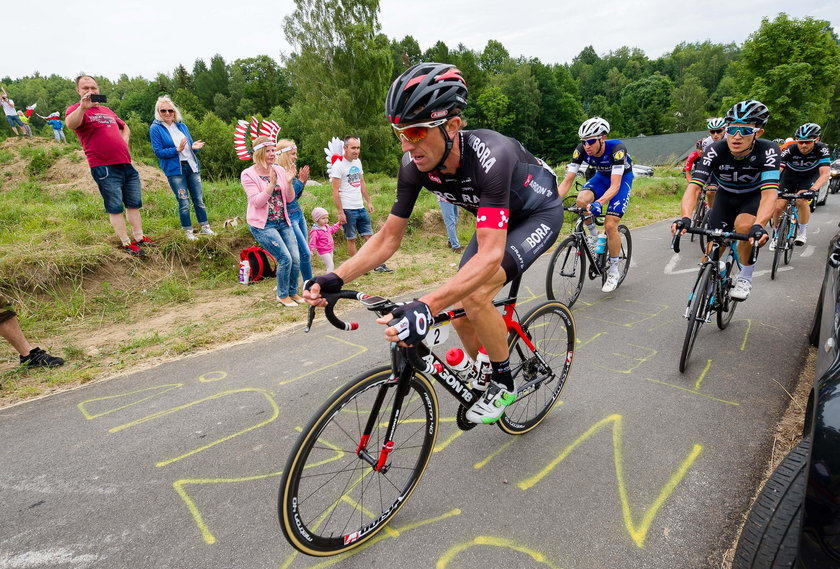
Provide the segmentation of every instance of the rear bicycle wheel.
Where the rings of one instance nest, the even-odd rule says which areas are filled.
[[[786,253],[785,249],[787,248],[788,244],[789,221],[786,215],[783,215],[781,219],[774,238],[776,247],[774,253],[771,269],[771,280],[774,280],[776,275],[780,260]]]
[[[711,274],[712,268],[708,265],[704,265],[692,292],[690,297],[687,328],[683,344],[679,362],[679,370],[681,373],[685,371],[698,332],[705,320],[707,306],[709,302],[709,284],[711,280]]]
[[[541,304],[528,313],[520,322],[523,332],[535,349],[531,350],[524,339],[514,332],[509,336],[510,362],[514,381],[517,386],[517,399],[506,408],[505,412],[497,423],[505,433],[517,435],[526,433],[538,425],[550,412],[566,382],[571,367],[575,346],[575,323],[571,312],[566,305],[556,301],[549,301]]]
[[[620,238],[621,244],[619,256],[618,267],[620,278],[617,286],[620,286],[629,270],[632,251],[632,242],[629,229],[623,225],[619,225],[618,230]],[[602,284],[605,282],[609,271],[609,256],[605,253],[602,274]]]
[[[437,432],[438,404],[434,389],[427,379],[418,373],[413,376],[393,433],[393,448],[387,456],[386,466],[378,472],[359,456],[358,449],[364,445],[374,461],[378,460],[385,441],[398,383],[390,380],[391,367],[384,366],[359,376],[330,398],[303,431],[291,453],[281,479],[278,505],[281,528],[289,543],[300,552],[315,556],[336,555],[359,546],[378,533],[405,503],[417,485],[432,453]],[[363,432],[367,422],[373,426],[369,439],[364,440]],[[373,416],[375,403],[380,395],[378,414]]]
[[[784,254],[784,262],[786,265],[790,263],[795,246],[795,238],[798,231],[798,224],[793,224],[793,218],[788,218],[789,227],[788,232],[789,230],[790,236],[786,235],[787,239]]]
[[[732,300],[730,295],[732,282],[734,283],[733,275],[730,273],[721,285],[720,297],[717,304],[716,315],[717,326],[720,330],[724,330],[730,323],[734,314],[736,308],[739,303]]]
[[[581,292],[586,272],[586,254],[582,251],[583,243],[573,236],[569,236],[561,242],[551,257],[546,276],[546,295],[549,300],[557,300],[570,307],[574,304]]]

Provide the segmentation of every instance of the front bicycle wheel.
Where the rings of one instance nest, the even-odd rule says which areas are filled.
[[[570,307],[575,303],[582,289],[585,275],[586,255],[582,250],[583,243],[573,236],[569,236],[561,242],[551,257],[546,276],[546,295],[549,300],[557,300]]]
[[[505,433],[517,435],[525,433],[536,427],[550,412],[566,382],[571,367],[575,346],[575,323],[571,312],[566,305],[556,301],[549,301],[541,304],[528,313],[519,323],[527,340],[515,332],[509,336],[510,360],[512,375],[517,388],[517,399],[508,406],[497,424]]]
[[[711,275],[712,267],[708,265],[704,265],[701,269],[700,274],[690,297],[688,312],[688,323],[679,363],[679,370],[681,373],[685,371],[698,332],[706,318],[707,307],[709,302],[709,285],[711,281]]]
[[[282,476],[278,508],[281,528],[289,543],[300,552],[315,556],[336,555],[361,545],[378,533],[399,510],[416,487],[432,453],[437,433],[438,403],[433,387],[420,373],[412,376],[393,434],[393,445],[380,471],[373,469],[383,452],[398,382],[391,380],[390,366],[375,369],[358,377],[330,398],[303,431],[291,453]],[[373,428],[368,438],[364,433],[366,424]],[[362,456],[366,448],[367,460]]]
[[[629,270],[632,251],[632,242],[629,229],[623,225],[619,225],[618,228],[621,244],[618,263],[618,267],[620,278],[617,286],[620,286]],[[602,284],[606,281],[609,271],[609,255],[605,255],[604,268],[602,274]]]
[[[706,213],[707,207],[706,200],[702,198],[698,200],[693,212],[691,220],[691,227],[700,227]],[[690,241],[694,242],[695,234],[690,234]]]
[[[786,253],[785,249],[787,248],[788,244],[789,221],[785,215],[780,220],[779,226],[774,237],[775,247],[771,269],[771,280],[774,280],[779,266],[780,260]]]

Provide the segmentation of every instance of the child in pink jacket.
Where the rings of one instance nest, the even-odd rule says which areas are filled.
[[[326,267],[326,272],[333,272],[334,268],[333,256],[334,246],[334,241],[332,235],[337,232],[341,225],[340,222],[328,227],[328,213],[326,209],[319,207],[315,207],[312,212],[312,217],[314,224],[310,231],[310,235],[309,248],[313,253],[317,252],[324,262]]]

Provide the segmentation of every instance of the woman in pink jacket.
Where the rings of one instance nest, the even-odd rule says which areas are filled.
[[[294,199],[294,190],[287,173],[281,166],[274,164],[276,153],[274,141],[264,135],[254,139],[253,154],[254,165],[243,171],[241,175],[241,181],[248,199],[247,214],[246,218],[251,232],[257,242],[273,256],[277,262],[277,300],[286,307],[293,307],[305,302],[297,293],[300,260],[297,242],[287,211],[287,203]]]

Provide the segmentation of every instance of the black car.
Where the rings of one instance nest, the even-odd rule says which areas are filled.
[[[829,247],[825,272],[810,337],[812,345],[817,347],[816,379],[808,400],[802,440],[783,460],[769,478],[752,507],[738,543],[733,569],[765,569],[788,568],[825,569],[840,568],[840,231],[832,239]]]

